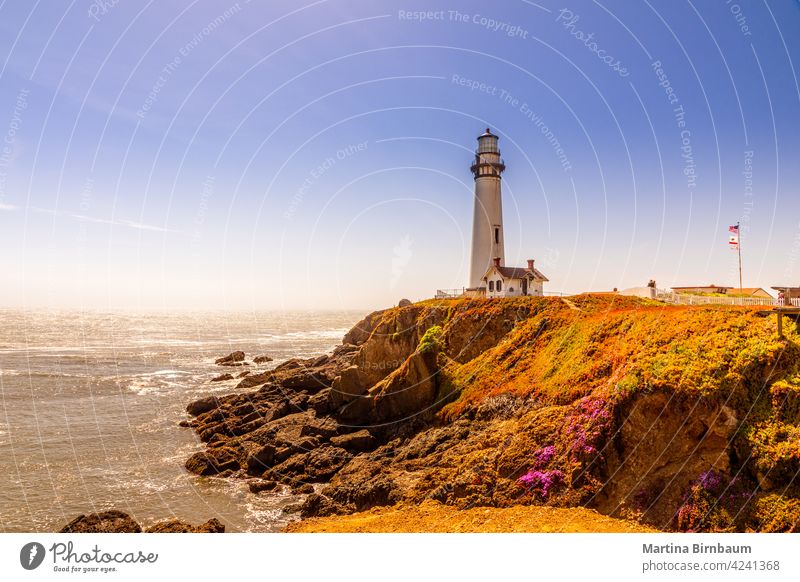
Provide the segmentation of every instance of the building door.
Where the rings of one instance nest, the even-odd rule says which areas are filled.
[[[527,295],[528,293],[528,282],[527,278],[523,278],[522,281],[522,295]]]

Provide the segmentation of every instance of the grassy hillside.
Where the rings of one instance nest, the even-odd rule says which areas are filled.
[[[797,475],[800,467],[800,336],[791,324],[785,340],[777,339],[775,315],[759,308],[670,306],[642,299],[584,295],[566,301],[553,298],[522,298],[499,301],[460,300],[417,304],[426,313],[417,320],[430,321],[430,312],[446,309],[446,316],[423,336],[424,350],[438,343],[440,395],[450,398],[439,414],[444,423],[475,417],[491,407],[509,407],[510,426],[495,428],[508,434],[492,475],[494,504],[537,503],[596,506],[614,514],[638,517],[662,527],[690,530],[784,530],[798,527]],[[460,357],[485,335],[496,337],[496,321],[515,319],[512,330],[472,357]],[[390,321],[397,309],[383,314]]]

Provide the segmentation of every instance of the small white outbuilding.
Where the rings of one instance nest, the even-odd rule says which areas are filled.
[[[547,277],[534,267],[534,260],[528,260],[528,268],[502,266],[500,258],[496,258],[494,264],[487,271],[483,278],[486,297],[543,296],[543,284],[548,281]]]

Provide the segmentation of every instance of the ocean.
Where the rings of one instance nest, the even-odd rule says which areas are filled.
[[[0,310],[0,532],[50,532],[58,530],[76,516],[114,508],[128,513],[145,526],[164,518],[182,518],[196,525],[216,516],[229,531],[248,532],[278,531],[294,517],[281,509],[298,499],[287,493],[250,493],[244,481],[196,477],[182,467],[191,454],[204,448],[192,430],[179,427],[187,403],[205,395],[235,392],[236,380],[211,384],[210,379],[226,371],[236,374],[247,368],[224,368],[214,364],[215,359],[237,349],[245,352],[250,363],[254,356],[265,354],[275,359],[267,365],[248,367],[260,371],[294,357],[313,357],[327,352],[340,343],[345,332],[363,316],[363,312],[129,313]]]

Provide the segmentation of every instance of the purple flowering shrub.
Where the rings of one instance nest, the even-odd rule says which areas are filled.
[[[567,444],[567,452],[574,461],[590,461],[602,456],[599,451],[609,434],[613,419],[609,404],[605,399],[593,397],[585,397],[577,402],[573,410],[567,417],[564,432],[564,440]]]
[[[529,491],[538,495],[544,500],[548,499],[549,495],[557,489],[564,485],[565,480],[565,476],[563,472],[559,470],[536,470],[532,469],[518,479],[518,483],[524,487]]]
[[[684,496],[683,502],[676,515],[676,523],[677,529],[688,532],[713,531],[743,531],[742,524],[746,522],[750,515],[755,494],[754,485],[738,477],[731,479],[726,475],[714,469],[710,469],[700,474],[690,485]]]
[[[533,463],[532,469],[540,469],[547,466],[553,458],[555,454],[555,448],[552,444],[535,451],[532,455]]]
[[[612,421],[612,415],[608,404],[603,398],[587,397],[578,401],[567,415],[563,425],[558,431],[556,442],[535,450],[530,456],[527,472],[517,479],[517,484],[542,500],[551,500],[555,494],[565,489],[568,484],[575,490],[569,496],[571,500],[561,498],[561,502],[579,502],[584,493],[595,491],[600,484],[588,471],[592,464],[602,459],[601,450],[610,432]]]

